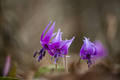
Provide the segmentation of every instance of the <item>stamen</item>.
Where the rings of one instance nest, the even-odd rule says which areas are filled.
[[[55,58],[55,64],[57,64],[58,60],[58,58]]]
[[[58,53],[54,54],[54,58],[57,58],[58,55],[56,54]]]
[[[39,54],[43,53],[44,49],[45,48],[42,48],[39,53]]]
[[[38,63],[42,58],[42,54],[40,54],[40,56],[38,58]]]
[[[37,51],[35,51],[33,57],[36,57],[37,53],[38,55]]]
[[[45,50],[43,53],[43,56],[45,56],[46,52]]]
[[[92,62],[89,58],[87,62],[88,66],[89,67],[90,67],[92,63]]]
[[[90,59],[91,57],[92,56],[88,53],[86,56],[87,59]]]
[[[53,59],[53,56],[50,58],[52,62]]]
[[[45,49],[49,49],[48,45],[46,43],[44,46]]]

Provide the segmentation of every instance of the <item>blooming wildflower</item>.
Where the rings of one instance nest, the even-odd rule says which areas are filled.
[[[10,68],[11,58],[12,57],[8,55],[6,59],[6,60],[3,72],[3,76],[7,76]]]
[[[107,56],[107,51],[105,47],[104,47],[100,41],[95,41],[94,43],[96,46],[96,51],[97,55],[93,58],[96,59],[102,58],[106,56]]]
[[[39,51],[38,52],[36,51],[33,56],[34,57],[36,57],[37,54],[39,54],[38,59],[39,62],[43,57],[43,55],[44,57],[47,49],[48,53],[52,56],[52,59],[54,56],[55,60],[55,64],[57,60],[58,62],[58,58],[60,57],[64,57],[62,56],[67,55],[68,51],[68,47],[69,48],[71,44],[74,39],[74,36],[72,39],[68,40],[62,40],[62,33],[59,28],[57,33],[53,33],[54,28],[55,24],[55,22],[54,22],[46,34],[45,33],[49,26],[50,26],[51,22],[50,22],[42,33],[40,40],[40,42],[43,48]],[[53,38],[52,40],[50,39]]]
[[[52,41],[49,46],[52,52],[53,53],[55,54],[51,56],[53,56],[52,59],[54,56],[55,60],[55,64],[57,62],[59,57],[64,57],[62,56],[67,55],[68,51],[68,49],[70,46],[75,37],[71,38],[73,39],[67,40],[62,40],[62,31],[61,33],[59,28],[56,36]],[[49,53],[50,53],[50,52],[49,51]]]
[[[106,55],[106,51],[101,42],[99,41],[94,42],[96,43],[92,43],[89,39],[85,37],[84,40],[84,44],[83,44],[81,49],[80,52],[81,59],[86,60],[87,60],[88,67],[90,67],[91,63],[92,65],[92,60],[93,60],[104,57]]]
[[[49,23],[46,27],[44,31],[42,33],[40,40],[40,42],[43,48],[38,52],[37,51],[35,52],[33,57],[34,57],[38,54],[39,54],[38,61],[40,61],[41,60],[44,55],[45,57],[46,50],[47,50],[52,53],[50,54],[52,55],[54,54],[50,51],[49,46],[49,45],[51,38],[56,34],[53,34],[55,23],[54,21],[53,23],[49,30],[48,31],[47,33],[46,31],[48,28],[51,24],[51,22],[49,22]],[[46,32],[46,35],[45,33]]]

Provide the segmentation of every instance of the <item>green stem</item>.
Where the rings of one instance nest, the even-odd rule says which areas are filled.
[[[63,61],[64,61],[64,64],[65,72],[68,72],[67,60],[67,58],[65,54]]]
[[[55,70],[57,73],[57,62],[55,65]]]

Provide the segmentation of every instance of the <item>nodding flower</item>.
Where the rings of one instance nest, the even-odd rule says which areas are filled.
[[[90,67],[93,62],[91,61],[105,57],[107,52],[103,45],[100,41],[95,41],[94,43],[89,40],[90,39],[85,37],[83,41],[85,42],[83,44],[80,51],[80,55],[81,59],[86,60],[87,60],[88,67]]]
[[[56,35],[53,39],[51,43],[50,42],[50,47],[51,51],[55,54],[51,56],[55,58],[55,64],[57,62],[59,57],[62,57],[68,54],[68,49],[70,46],[75,37],[71,38],[73,39],[67,40],[62,40],[62,32],[61,32],[59,28],[58,31]]]
[[[46,50],[48,50],[49,52],[51,52],[51,55],[53,55],[53,53],[50,51],[50,49],[49,49],[49,43],[50,43],[51,38],[53,37],[55,34],[53,34],[53,31],[54,31],[55,22],[53,22],[53,24],[51,25],[51,20],[42,33],[42,35],[41,34],[40,42],[42,46],[42,49],[40,51],[35,51],[34,56],[33,57],[36,57],[37,54],[39,54],[39,56],[38,56],[38,61],[40,61],[45,55],[46,54]],[[49,28],[49,30],[47,31],[48,28],[51,25],[51,27]],[[45,34],[45,32],[47,33]],[[47,32],[46,31],[47,31]]]
[[[35,58],[37,54],[39,54],[38,59],[39,62],[43,57],[43,55],[44,57],[47,49],[48,53],[52,56],[52,59],[54,56],[55,60],[55,64],[57,60],[58,62],[58,58],[60,57],[64,57],[62,56],[67,55],[68,51],[68,49],[70,46],[75,37],[71,38],[73,39],[67,40],[62,40],[62,33],[60,29],[57,29],[59,30],[55,33],[53,33],[54,28],[55,24],[55,23],[54,21],[52,25],[46,34],[45,33],[49,26],[50,26],[51,22],[50,22],[42,33],[40,40],[40,42],[43,48],[39,51],[37,53],[37,50],[34,54],[34,56]]]

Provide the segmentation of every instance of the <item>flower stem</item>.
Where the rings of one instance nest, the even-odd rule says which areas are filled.
[[[57,73],[57,62],[55,65],[55,70]]]
[[[63,59],[64,66],[65,70],[65,72],[68,72],[67,61],[67,59],[66,54]]]

